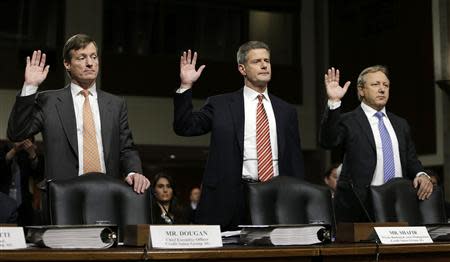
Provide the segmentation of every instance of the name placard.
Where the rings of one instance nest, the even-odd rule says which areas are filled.
[[[26,248],[25,238],[24,235],[23,228],[21,227],[0,227],[0,250],[19,249]]]
[[[411,227],[374,227],[375,230],[382,244],[403,244],[424,243],[433,243],[433,242],[425,226],[413,226]]]
[[[150,236],[149,243],[150,247],[155,248],[180,249],[181,248],[185,249],[194,248],[208,248],[223,247],[222,242],[220,228],[218,225],[150,225]]]

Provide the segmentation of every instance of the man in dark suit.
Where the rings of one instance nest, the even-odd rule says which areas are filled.
[[[328,105],[322,120],[320,132],[320,143],[322,147],[329,149],[342,147],[344,151],[343,167],[339,179],[335,196],[335,207],[337,220],[349,222],[366,221],[370,220],[366,211],[370,205],[368,198],[368,186],[373,185],[382,185],[390,179],[396,177],[404,177],[412,180],[414,185],[417,189],[417,197],[422,200],[426,199],[431,195],[433,188],[430,178],[425,172],[416,154],[415,147],[412,141],[409,126],[404,119],[386,111],[386,106],[389,96],[390,84],[386,67],[381,66],[373,66],[363,70],[358,77],[357,90],[361,105],[352,111],[341,115],[341,100],[349,88],[350,82],[346,82],[342,88],[339,84],[339,71],[331,67],[325,75],[325,83],[328,99]]]
[[[256,182],[269,180],[274,176],[283,175],[303,177],[303,161],[300,143],[296,108],[279,98],[268,93],[268,84],[271,78],[270,48],[265,44],[257,41],[251,41],[242,45],[237,52],[238,70],[244,78],[245,86],[237,91],[210,97],[202,108],[198,112],[193,112],[192,99],[192,85],[199,77],[205,67],[201,66],[196,70],[197,53],[191,55],[191,51],[184,52],[180,60],[180,72],[181,84],[174,98],[174,130],[178,135],[187,136],[194,136],[201,135],[211,132],[210,150],[203,178],[201,199],[196,214],[196,223],[209,224],[220,224],[223,230],[234,229],[238,224],[246,223],[244,188],[246,181]]]
[[[77,34],[68,39],[63,50],[63,61],[66,70],[71,79],[71,84],[62,89],[36,93],[39,85],[44,81],[49,71],[49,65],[45,66],[46,55],[39,50],[34,52],[31,58],[27,57],[24,86],[17,98],[11,113],[8,126],[8,137],[13,141],[21,141],[37,133],[42,132],[45,151],[45,174],[47,179],[67,179],[90,172],[102,172],[117,178],[125,177],[126,182],[133,186],[134,190],[139,193],[144,192],[150,185],[149,181],[142,173],[141,161],[134,145],[131,132],[129,128],[126,104],[124,99],[105,92],[95,87],[99,68],[99,62],[97,45],[91,37],[81,34]]]

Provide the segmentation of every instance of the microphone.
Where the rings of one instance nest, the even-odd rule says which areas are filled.
[[[369,213],[368,210],[363,202],[357,193],[354,188],[353,181],[351,180],[349,180],[349,182],[351,189],[357,200],[361,208],[364,212],[364,214],[368,220],[368,221],[373,223],[374,222]]]

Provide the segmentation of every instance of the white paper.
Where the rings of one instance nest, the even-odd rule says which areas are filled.
[[[178,249],[203,248],[223,247],[220,229],[219,225],[150,225],[150,242],[152,248]]]
[[[25,248],[27,247],[25,241],[24,233],[22,227],[0,227],[0,250],[20,249]]]
[[[375,230],[382,244],[403,244],[424,243],[433,243],[433,242],[425,226],[414,226],[412,227],[374,227]]]

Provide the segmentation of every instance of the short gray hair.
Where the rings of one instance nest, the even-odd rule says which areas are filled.
[[[247,58],[247,56],[250,50],[259,49],[264,49],[268,51],[268,52],[270,56],[270,50],[269,46],[265,43],[260,41],[250,41],[245,43],[240,46],[237,52],[237,63],[239,64],[243,64],[246,62]]]
[[[365,79],[365,75],[369,74],[370,73],[382,72],[383,73],[388,77],[388,70],[386,66],[380,65],[375,65],[366,68],[363,70],[362,70],[357,79],[357,93],[359,101],[362,101],[362,99],[359,94],[359,90],[360,86],[362,88],[366,82]]]

